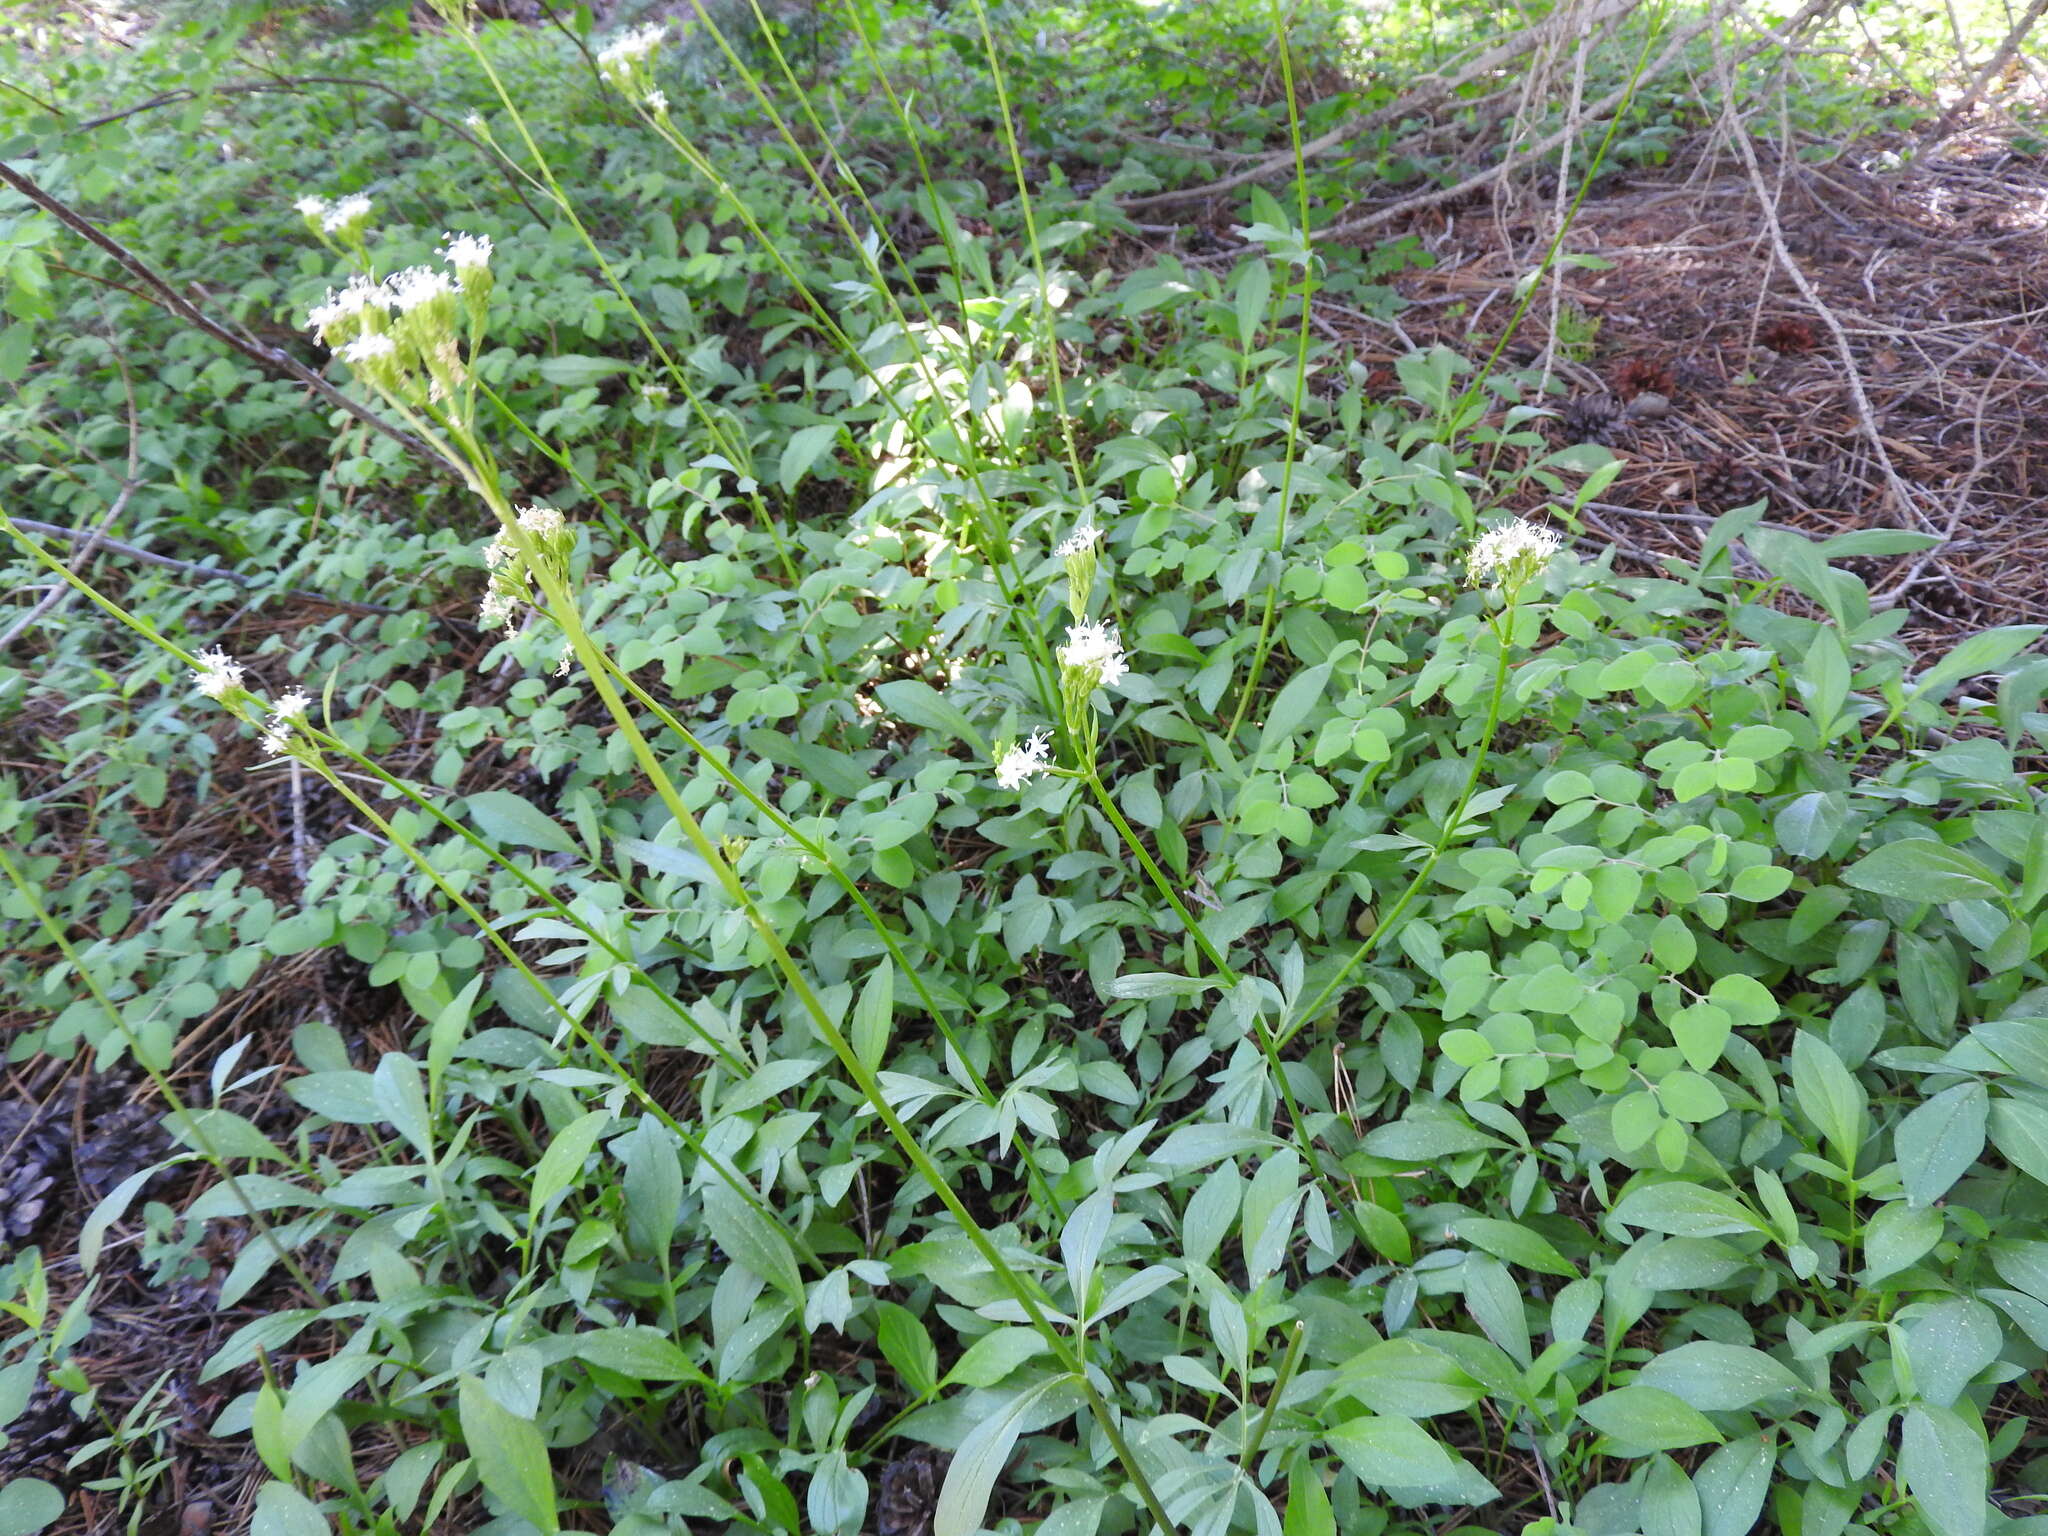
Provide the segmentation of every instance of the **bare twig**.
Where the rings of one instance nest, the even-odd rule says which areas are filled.
[[[1547,155],[1575,131],[1575,126],[1564,127],[1448,188],[1440,188],[1401,199],[1355,219],[1343,221],[1318,232],[1320,239],[1354,235],[1383,225],[1410,213],[1456,200],[1500,180],[1530,162]],[[1686,46],[1703,33],[1720,24],[1736,0],[1720,0],[1698,21],[1677,33],[1655,61],[1625,83],[1582,112],[1580,124],[1602,121],[1634,93],[1669,69]],[[1801,17],[1833,9],[1841,0],[1810,0]]]
[[[125,542],[102,536],[107,519],[94,531],[71,529],[16,515],[10,519],[16,528],[63,539],[76,544],[97,543],[98,547],[136,561],[211,579],[225,580],[243,586],[258,585],[264,579],[225,568],[163,556]],[[387,605],[342,599],[304,589],[290,588],[283,591],[283,595],[316,602],[345,611],[362,614],[383,615],[409,611]],[[4,639],[14,639],[13,630]]]
[[[2013,26],[1993,56],[1973,78],[1962,94],[1919,139],[1918,146],[1921,150],[1947,136],[1981,97],[1991,81],[2006,68],[2048,6],[2048,0],[2033,0],[2032,4]]]
[[[181,320],[257,362],[304,385],[323,400],[393,440],[446,475],[455,471],[425,443],[341,391],[318,373],[285,352],[240,333],[203,312],[165,278],[87,218],[46,191],[41,185],[0,159],[0,180],[83,238],[109,254],[140,283],[155,303]]]
[[[1777,210],[1777,204],[1765,180],[1747,127],[1738,120],[1729,123],[1727,137],[1733,140],[1749,176],[1775,260],[1831,334],[1842,363],[1845,382],[1861,428],[1900,513],[1927,527],[1932,528],[1916,497],[1897,472],[1880,431],[1862,381],[1850,341],[1837,317],[1787,248]],[[1733,114],[1734,84],[1725,57],[1719,57],[1715,66],[1724,96]]]
[[[81,574],[103,542],[108,531],[117,521],[139,482],[139,418],[133,384],[125,365],[117,359],[127,391],[129,446],[126,476],[104,515],[86,538],[71,564],[73,575]],[[61,582],[55,585],[43,599],[0,634],[0,652],[4,650],[31,627],[54,612],[60,612],[76,595],[76,588]]]
[[[1316,157],[1349,140],[1428,109],[1474,81],[1489,77],[1538,45],[1544,35],[1541,27],[1519,30],[1509,41],[1471,60],[1453,75],[1429,75],[1400,97],[1352,122],[1347,122],[1300,146],[1303,159]],[[1201,201],[1292,168],[1295,152],[1291,148],[1265,157],[1254,166],[1204,186],[1169,190],[1121,200],[1119,206],[1127,212]],[[1616,0],[1615,7],[1602,18],[1612,29],[1643,0]]]

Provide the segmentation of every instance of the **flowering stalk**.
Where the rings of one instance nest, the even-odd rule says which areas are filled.
[[[1251,700],[1255,695],[1270,651],[1281,581],[1285,571],[1285,549],[1299,447],[1312,313],[1313,252],[1309,245],[1310,218],[1307,177],[1301,135],[1299,114],[1288,40],[1277,6],[1273,20],[1288,110],[1304,263],[1300,287],[1300,314],[1285,455],[1273,547],[1275,568],[1267,588],[1250,671],[1224,736],[1226,742],[1234,741]]]
[[[1399,925],[1408,908],[1456,836],[1484,770],[1500,722],[1509,671],[1516,614],[1523,590],[1538,579],[1562,544],[1558,534],[1547,528],[1512,519],[1494,526],[1474,542],[1467,561],[1468,578],[1475,586],[1491,584],[1502,599],[1502,611],[1486,620],[1495,634],[1497,658],[1487,715],[1464,787],[1425,859],[1395,903],[1322,989],[1292,1020],[1283,1024],[1278,1044],[1283,1048],[1319,1014],[1332,995]]]
[[[536,507],[515,513],[500,487],[494,463],[462,424],[450,422],[451,439],[463,457],[464,476],[494,513],[520,568],[520,600],[525,600],[529,578],[539,595],[537,601],[565,634],[564,661],[579,664],[661,804],[764,945],[815,1033],[827,1044],[910,1163],[946,1208],[1061,1364],[1078,1383],[1148,1506],[1163,1523],[1165,1516],[1141,1466],[1125,1445],[1115,1420],[1088,1377],[1085,1359],[1053,1324],[1035,1286],[1007,1262],[890,1103],[878,1077],[852,1047],[777,930],[760,909],[719,842],[710,838],[692,813],[616,687],[604,653],[583,624],[557,540],[564,535],[558,513]],[[380,367],[367,381],[382,391],[390,386]],[[510,570],[514,560],[508,555],[497,560],[494,570]]]
[[[809,309],[819,325],[882,398],[903,428],[929,451],[929,436],[917,416],[898,401],[894,391],[756,218],[750,204],[701,149],[679,131],[668,114],[666,98],[657,90],[638,90],[630,98],[652,128],[686,164],[718,192]],[[964,469],[971,490],[975,535],[1005,600],[1006,610],[1021,622],[1041,700],[1049,702],[1051,671],[1043,626],[1035,606],[1021,600],[1023,581],[1005,524],[983,482],[979,433],[969,412],[963,434],[969,451]],[[763,96],[763,103],[817,186],[824,206],[832,213],[868,269],[871,280],[907,338],[915,333],[877,261],[780,117]],[[937,396],[940,387],[928,355],[912,343],[911,366],[923,376],[927,389]]]

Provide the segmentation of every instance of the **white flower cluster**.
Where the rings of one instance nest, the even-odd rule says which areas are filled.
[[[272,719],[267,723],[261,738],[261,744],[266,755],[277,756],[285,752],[292,738],[292,725],[304,719],[310,700],[305,692],[296,688],[275,700],[271,707]]]
[[[657,88],[648,91],[644,99],[647,110],[655,117],[665,117],[669,108],[668,99],[663,91]]]
[[[1516,590],[1540,573],[1562,546],[1562,537],[1553,529],[1515,518],[1493,524],[1474,541],[1467,559],[1468,576],[1474,585],[1488,584]]]
[[[600,51],[597,61],[600,73],[611,83],[622,90],[629,88],[636,77],[646,68],[663,41],[665,28],[660,24],[655,23],[631,29],[616,37]]]
[[[310,195],[298,198],[293,206],[320,235],[347,238],[356,234],[367,221],[373,207],[372,199],[362,194],[352,194],[330,202],[318,196]]]
[[[494,250],[493,241],[487,236],[448,233],[443,235],[446,243],[439,254],[455,272],[459,281],[466,286],[476,274],[488,274],[490,261]]]
[[[486,630],[510,626],[522,604],[528,599],[528,572],[518,565],[519,543],[509,529],[501,529],[483,551],[485,566],[491,574],[479,609],[479,625]],[[542,544],[542,557],[550,561],[559,575],[566,571],[566,519],[561,511],[541,503],[518,508],[517,526]]]
[[[1063,559],[1079,556],[1091,550],[1101,538],[1102,530],[1091,523],[1084,523],[1073,531],[1055,550],[1056,556]]]
[[[341,291],[330,290],[325,300],[310,311],[307,324],[321,340],[339,347],[360,330],[380,331],[393,310],[405,315],[424,309],[438,311],[438,319],[451,322],[457,287],[465,297],[478,297],[479,284],[488,286],[492,243],[487,237],[455,233],[444,237],[447,243],[439,254],[456,275],[453,282],[447,274],[424,265],[405,269],[380,282],[360,273],[352,277]]]
[[[221,700],[231,691],[242,686],[244,674],[243,667],[217,646],[200,652],[195,658],[197,665],[192,677],[198,689],[206,698]]]
[[[1066,644],[1058,650],[1058,660],[1063,668],[1085,679],[1089,687],[1116,687],[1128,671],[1125,653],[1114,625],[1082,621],[1069,627]]]
[[[1007,750],[997,764],[995,775],[998,785],[1005,790],[1018,790],[1032,775],[1050,771],[1050,744],[1046,731],[1033,732],[1026,741]]]

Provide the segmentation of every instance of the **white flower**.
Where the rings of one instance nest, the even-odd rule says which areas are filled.
[[[601,73],[615,81],[621,81],[629,77],[634,70],[645,63],[659,48],[663,39],[664,27],[657,23],[623,32],[598,54],[598,65]]]
[[[1008,790],[1017,790],[1033,775],[1050,770],[1049,741],[1046,731],[1033,732],[1026,741],[1009,749],[997,764],[995,776],[999,787]]]
[[[304,718],[310,701],[308,696],[303,690],[296,688],[275,700],[271,706],[272,713],[283,720],[300,720]]]
[[[1468,575],[1475,585],[1488,582],[1518,587],[1539,573],[1562,546],[1562,537],[1553,529],[1516,518],[1493,524],[1474,541],[1467,559]]]
[[[393,305],[402,313],[409,312],[438,298],[453,297],[454,287],[447,275],[437,270],[422,266],[410,268],[396,274],[386,281]]]
[[[327,205],[323,198],[311,194],[298,199],[294,205],[297,212],[308,219],[320,219],[325,212]]]
[[[461,277],[471,272],[488,270],[494,247],[489,237],[462,233],[443,236],[448,241],[440,253],[445,262]]]
[[[472,132],[481,134],[487,132],[487,124],[481,113],[473,111],[465,116],[464,125]]]
[[[390,336],[380,333],[368,333],[357,338],[346,345],[341,352],[342,360],[352,366],[359,367],[377,363],[390,357],[396,352],[396,345]]]
[[[1115,625],[1084,622],[1069,627],[1067,642],[1058,652],[1058,659],[1064,668],[1090,675],[1092,686],[1115,687],[1128,671],[1124,652]]]
[[[1081,524],[1055,550],[1057,556],[1064,559],[1083,554],[1091,549],[1101,538],[1102,530],[1092,524]]]
[[[508,536],[501,531],[485,548],[484,558],[487,569],[494,570],[504,565],[512,559],[515,553],[515,549]]]
[[[666,115],[668,111],[668,100],[664,92],[657,88],[649,91],[645,98],[646,109],[655,117]]]
[[[368,218],[373,205],[370,198],[361,194],[354,194],[338,200],[326,209],[321,222],[323,232],[329,234],[340,233],[359,225]]]
[[[487,591],[480,605],[478,622],[481,628],[488,630],[500,627],[509,627],[513,621],[517,606],[516,599],[509,593],[502,590],[494,583]]]
[[[563,515],[559,510],[543,505],[533,505],[519,509],[518,520],[520,526],[535,535],[546,537],[560,532],[564,525]]]
[[[220,700],[230,691],[243,685],[243,668],[218,646],[199,652],[195,659],[197,666],[193,674],[194,682],[201,693],[208,698]]]
[[[308,326],[324,339],[330,331],[374,308],[380,315],[389,311],[390,295],[382,285],[358,273],[341,292],[329,291],[325,302],[314,307],[308,318]]]

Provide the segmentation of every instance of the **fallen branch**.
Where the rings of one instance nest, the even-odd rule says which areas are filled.
[[[1405,117],[1424,112],[1476,80],[1494,73],[1536,47],[1549,30],[1542,25],[1521,30],[1505,44],[1490,49],[1451,75],[1428,75],[1397,100],[1374,110],[1355,122],[1343,124],[1300,146],[1302,159],[1314,158],[1349,140]],[[1267,156],[1257,164],[1214,182],[1197,187],[1171,190],[1118,200],[1120,209],[1130,212],[1204,200],[1290,169],[1294,166],[1295,155],[1292,148]],[[1599,18],[1610,31],[1643,0],[1618,0],[1618,6]]]
[[[126,247],[75,210],[48,193],[42,186],[0,159],[0,180],[83,238],[109,254],[138,281],[152,301],[181,320],[266,367],[300,382],[323,400],[394,441],[444,474],[456,473],[426,443],[345,394],[317,372],[286,353],[236,331],[206,314]]]
[[[73,576],[80,576],[105,539],[108,531],[119,518],[139,481],[139,418],[132,381],[123,363],[121,369],[127,394],[129,437],[127,475],[104,515],[85,538],[70,567]],[[75,598],[78,589],[60,582],[32,608],[0,635],[0,652],[4,650],[31,627],[53,612],[60,611]]]
[[[1953,131],[1955,126],[1982,96],[1991,81],[2008,66],[2035,25],[2048,8],[2048,0],[2034,0],[2025,14],[2016,22],[1992,57],[1973,78],[1960,97],[1945,110],[1935,124],[1921,136],[1916,147],[1924,150]]]
[[[1844,380],[1860,427],[1901,515],[1931,532],[1933,524],[1895,468],[1866,393],[1849,338],[1840,321],[1786,246],[1775,199],[1764,177],[1748,128],[1735,111],[1735,85],[1726,58],[1717,58],[1716,71],[1726,106],[1724,128],[1741,157],[1763,220],[1774,259],[1828,330],[1842,363]]]
[[[244,587],[259,585],[264,579],[221,567],[164,556],[119,540],[102,536],[108,520],[104,518],[99,528],[91,531],[67,528],[24,517],[11,517],[13,527],[60,538],[75,544],[89,544],[136,561],[209,579],[225,580]],[[278,594],[325,605],[347,612],[368,615],[387,615],[409,611],[388,605],[343,599],[306,589],[286,588]],[[12,640],[16,633],[12,628],[0,643]]]
[[[1450,187],[1436,189],[1397,200],[1373,212],[1317,231],[1319,240],[1354,235],[1383,225],[1407,214],[1456,200],[1506,177],[1511,172],[1548,155],[1587,124],[1604,119],[1643,86],[1669,69],[1690,42],[1725,20],[1735,0],[1720,0],[1702,19],[1677,33],[1659,56],[1638,75],[1582,111],[1578,124],[1569,124]],[[1801,16],[1835,8],[1842,0],[1812,0]]]

